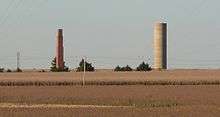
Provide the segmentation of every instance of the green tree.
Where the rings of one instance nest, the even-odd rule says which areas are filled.
[[[12,72],[12,70],[11,69],[7,69],[7,72]]]
[[[132,71],[133,70],[128,64],[127,66],[122,68],[124,72],[125,71]]]
[[[51,64],[50,71],[55,72],[69,72],[69,68],[66,66],[65,65],[65,61],[64,64],[64,69],[57,68],[56,65],[56,57],[52,60]]]
[[[117,66],[114,70],[115,71],[133,71],[133,69],[128,65],[124,67]]]
[[[1,68],[0,66],[0,72],[4,72],[4,68]]]
[[[79,67],[77,68],[77,72],[81,72],[84,71],[84,62],[85,64],[85,70],[91,72],[95,71],[95,68],[91,65],[93,64],[89,63],[83,59],[82,59],[79,64]]]
[[[115,71],[118,72],[116,71],[121,71],[121,67],[119,65],[113,70]]]
[[[16,72],[22,72],[22,69],[18,68],[17,67]]]
[[[148,63],[142,62],[136,69],[136,71],[151,71],[152,69]]]
[[[56,63],[56,58],[54,58],[51,63],[50,71],[55,72],[57,72]]]

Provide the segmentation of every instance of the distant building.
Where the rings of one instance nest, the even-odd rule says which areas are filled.
[[[163,69],[167,69],[167,23],[157,22],[154,27],[154,69],[159,70]]]

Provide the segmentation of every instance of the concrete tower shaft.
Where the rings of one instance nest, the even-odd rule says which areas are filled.
[[[167,23],[156,23],[154,27],[154,69],[167,69]]]
[[[58,69],[62,69],[63,71],[64,67],[64,54],[63,39],[63,29],[58,29],[56,40],[56,66]]]

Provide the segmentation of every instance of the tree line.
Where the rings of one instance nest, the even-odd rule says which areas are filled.
[[[15,70],[14,71],[10,69],[5,69],[1,67],[0,68],[0,73],[5,72],[22,72],[22,69],[18,68]]]
[[[126,72],[133,71],[151,71],[152,69],[150,65],[147,63],[143,62],[135,69],[131,68],[129,65],[122,67],[119,66],[119,65],[114,68],[114,71],[117,72],[123,72],[128,71]],[[83,59],[82,59],[79,64],[79,67],[76,68],[76,72],[80,72],[84,71],[85,68],[85,71],[89,72],[93,72],[95,71],[95,67],[92,65],[93,64],[86,61]],[[54,59],[51,64],[50,71],[55,72],[69,72],[69,68],[68,67],[64,65],[65,66],[64,69],[58,69],[56,66],[56,59]]]
[[[150,71],[152,70],[151,66],[147,63],[146,62],[142,62],[141,64],[134,69],[129,66],[130,65],[122,66],[122,67],[118,65],[114,69],[115,72],[123,72],[127,71],[125,72],[134,71]],[[84,71],[85,68],[85,71],[89,72],[93,72],[95,71],[95,67],[90,63],[86,61],[83,59],[82,59],[79,64],[80,65],[76,68],[76,72],[80,72]],[[70,72],[70,71],[69,67],[66,66],[64,61],[64,69],[60,69],[56,67],[56,58],[54,58],[51,63],[50,71],[53,72]],[[5,70],[4,68],[0,67],[0,72],[22,72],[22,69],[18,68],[14,71],[13,71],[9,69]],[[45,70],[41,70],[43,71],[39,71],[41,72],[45,72]]]

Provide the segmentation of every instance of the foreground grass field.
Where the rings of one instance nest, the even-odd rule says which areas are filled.
[[[111,117],[118,116],[141,116],[148,115],[157,116],[161,115],[166,116],[215,116],[217,117],[220,113],[220,85],[203,85],[191,86],[193,85],[186,86],[180,85],[182,86],[88,86],[84,87],[80,86],[68,86],[34,87],[29,86],[17,87],[0,87],[0,112],[2,116],[11,116],[15,115],[20,117],[27,116],[74,116],[107,116]],[[58,105],[64,105],[62,106],[56,106]]]
[[[87,86],[81,86],[82,74],[73,72],[69,73],[38,73],[34,72],[22,73],[6,73],[0,74],[0,116],[14,116],[19,117],[28,116],[51,116],[55,117],[66,116],[103,116],[107,117],[124,116],[129,117],[138,116],[205,116],[214,116],[218,117],[220,114],[220,70],[173,70],[169,71],[164,71],[160,72],[156,71],[150,72],[134,72],[128,73],[124,72],[103,72],[87,73],[86,78]]]
[[[107,71],[87,73],[86,74],[85,80],[87,85],[220,85],[220,70],[170,70],[168,71],[163,71],[141,72],[113,72]],[[32,72],[25,72],[23,73],[1,73],[0,76],[0,86],[68,86],[81,85],[82,83],[82,77],[83,73],[72,72],[68,73],[52,73],[48,72],[44,73]]]

